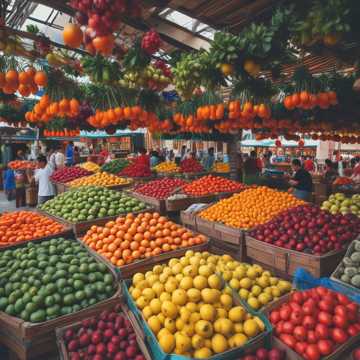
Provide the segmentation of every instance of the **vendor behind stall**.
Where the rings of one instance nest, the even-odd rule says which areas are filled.
[[[293,177],[289,180],[289,184],[294,188],[294,193],[293,191],[294,196],[302,200],[309,201],[311,200],[313,185],[312,178],[309,172],[303,168],[299,159],[293,159],[291,165],[292,163],[292,169],[294,173]]]

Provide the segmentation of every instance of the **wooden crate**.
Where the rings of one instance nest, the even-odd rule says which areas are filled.
[[[220,232],[220,238],[219,240],[233,244],[243,246],[244,240],[244,230],[235,228],[219,223],[215,223],[214,227],[216,228],[214,229]]]
[[[166,210],[169,211],[179,211],[184,210],[190,206],[190,205],[198,203],[210,203],[214,201],[216,196],[212,195],[207,195],[205,196],[201,196],[197,197],[193,196],[189,196],[185,198],[173,199],[167,199],[166,202]]]
[[[111,298],[101,301],[96,304],[71,314],[63,315],[51,320],[39,323],[33,323],[27,322],[21,319],[7,314],[3,312],[0,312],[0,331],[6,331],[7,334],[15,339],[17,343],[25,343],[37,341],[40,339],[44,339],[49,336],[56,337],[54,332],[56,328],[68,325],[81,320],[87,317],[90,317],[108,307],[114,305],[121,294],[121,288],[118,283],[118,287],[115,293]],[[118,275],[110,265],[106,262],[97,254],[91,253],[98,261],[106,265],[113,276],[115,283],[118,281]],[[24,246],[23,244],[16,247]]]
[[[73,236],[73,232],[72,228],[69,223],[66,222],[61,219],[54,219],[52,216],[37,209],[35,210],[29,210],[29,212],[37,212],[43,216],[45,216],[54,220],[63,225],[64,228],[61,232],[43,237],[30,240],[21,241],[14,243],[6,245],[0,245],[0,251],[6,249],[26,244],[30,242],[34,243],[61,237],[71,237]]]
[[[274,245],[263,242],[246,235],[245,237],[246,247],[246,255],[255,262],[263,264],[273,270],[277,270],[286,275],[292,276],[297,268],[301,267],[305,269],[314,276],[317,277],[327,276],[331,274],[341,260],[345,253],[345,249],[338,251],[332,251],[324,255],[318,256],[278,247]]]
[[[196,230],[196,224],[195,213],[193,212],[188,212],[184,210],[180,212],[180,219],[182,224],[187,227],[193,230]]]
[[[121,310],[124,316],[128,318],[133,326],[134,331],[136,335],[136,339],[139,347],[143,355],[146,360],[151,360],[151,356],[146,346],[145,341],[145,336],[143,330],[136,323],[134,326],[134,321],[132,318],[133,314],[130,311],[123,296],[120,296],[117,303],[121,305]],[[81,322],[77,322],[70,325],[56,329],[56,340],[58,347],[60,358],[60,360],[70,360],[70,356],[66,348],[66,345],[63,337],[65,333],[68,329],[78,330],[81,325]],[[92,316],[98,316],[101,312],[97,313]],[[114,307],[109,307],[108,310],[110,310]]]
[[[166,207],[165,203],[166,199],[156,199],[156,198],[137,193],[134,189],[130,189],[126,192],[135,198],[140,200],[152,206],[153,209],[158,212],[162,214],[165,214]]]

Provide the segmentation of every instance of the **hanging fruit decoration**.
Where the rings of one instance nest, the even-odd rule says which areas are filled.
[[[298,147],[301,148],[303,148],[305,144],[305,141],[302,139],[300,139],[298,143]]]
[[[275,146],[277,147],[281,147],[282,145],[281,141],[278,139],[275,141]]]
[[[70,23],[64,26],[63,35],[64,44],[68,46],[73,48],[77,48],[80,47],[83,41],[83,33],[79,25],[78,25]]]
[[[141,47],[148,55],[152,55],[157,52],[160,48],[161,44],[161,40],[159,34],[153,29],[151,29],[151,30],[145,33],[142,39],[141,46]]]

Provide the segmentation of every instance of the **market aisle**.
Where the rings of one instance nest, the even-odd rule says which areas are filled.
[[[7,211],[13,211],[17,210],[15,200],[9,201],[7,200],[4,192],[2,191],[0,191],[0,213]],[[30,207],[25,206],[27,207],[18,208],[18,210],[22,209],[26,209]]]

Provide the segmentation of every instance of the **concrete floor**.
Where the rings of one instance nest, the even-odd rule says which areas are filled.
[[[0,213],[5,212],[13,211],[21,209],[28,209],[29,207],[16,208],[16,205],[15,200],[9,201],[7,199],[4,192],[2,191],[0,191]]]

